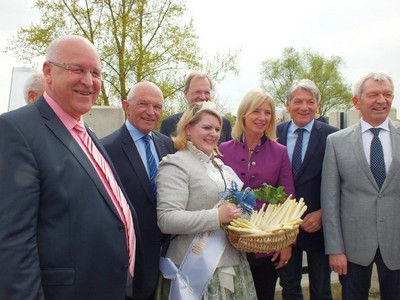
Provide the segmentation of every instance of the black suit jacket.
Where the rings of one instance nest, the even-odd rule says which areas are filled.
[[[164,135],[171,136],[176,134],[176,130],[177,124],[182,116],[184,114],[182,113],[178,113],[176,114],[171,116],[163,120],[161,124],[160,131],[160,132],[164,134]],[[219,143],[221,143],[232,139],[231,135],[232,129],[231,124],[229,120],[223,117],[223,124],[221,134],[219,141]]]
[[[1,187],[0,214],[0,299],[15,299],[94,300],[125,299],[128,257],[124,226],[102,182],[88,158],[79,145],[42,97],[33,104],[0,116],[0,183]],[[89,129],[89,134],[116,174],[111,162],[100,142]],[[134,209],[131,207],[135,229],[139,231]],[[142,263],[137,259],[135,272],[139,269],[143,270]],[[141,251],[140,235],[138,231],[137,250]]]
[[[141,280],[147,283],[140,286],[136,282],[138,278],[134,278],[134,290],[139,293],[141,297],[147,297],[151,296],[155,289],[158,275],[160,252],[163,236],[157,225],[156,197],[154,196],[147,172],[134,142],[125,124],[121,128],[101,140],[113,162],[119,176],[131,202],[138,214],[139,223],[141,227],[141,233],[144,249],[144,259],[146,272]],[[171,138],[153,130],[153,139],[160,159],[166,155],[174,152],[174,148]]]
[[[303,197],[308,208],[305,214],[313,212],[321,208],[320,192],[321,188],[321,175],[326,143],[326,139],[328,135],[338,130],[337,128],[315,120],[311,133],[308,145],[303,162],[297,175],[294,177],[295,193],[298,200]],[[302,230],[301,229],[296,242],[300,249],[307,251],[324,251],[324,241],[323,232],[322,229],[313,233],[308,233]],[[286,123],[279,124],[277,128],[278,142],[286,146],[287,142],[287,134],[290,122],[284,122]]]

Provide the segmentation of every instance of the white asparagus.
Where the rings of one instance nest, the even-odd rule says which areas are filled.
[[[303,197],[297,203],[296,199],[293,199],[291,194],[284,203],[275,205],[270,203],[265,209],[266,204],[263,204],[259,211],[253,211],[249,220],[239,218],[232,220],[228,226],[228,229],[236,231],[245,234],[251,234],[263,232],[268,233],[274,232],[282,230],[283,231],[293,229],[294,226],[298,226],[302,221],[301,217],[307,209]]]

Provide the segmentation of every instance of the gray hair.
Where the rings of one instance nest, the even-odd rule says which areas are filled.
[[[373,81],[383,82],[388,81],[392,87],[392,91],[394,91],[394,87],[392,78],[387,74],[382,72],[372,72],[365,75],[355,82],[353,86],[353,96],[357,98],[359,100],[363,91],[365,82],[370,79],[375,80]]]
[[[45,80],[43,73],[35,73],[28,77],[28,78],[25,82],[23,89],[24,96],[26,103],[29,103],[29,91],[31,91],[35,92],[38,96],[43,94],[44,90]]]
[[[300,80],[294,80],[291,86],[288,91],[287,96],[287,101],[291,102],[294,93],[299,89],[303,89],[308,91],[314,96],[318,103],[321,99],[321,94],[314,82],[308,79],[302,79]]]

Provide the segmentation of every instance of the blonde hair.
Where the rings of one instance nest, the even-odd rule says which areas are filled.
[[[197,124],[202,118],[204,114],[209,114],[215,116],[218,120],[221,127],[222,125],[222,118],[219,112],[215,108],[215,104],[211,102],[207,101],[208,102],[196,103],[192,103],[188,108],[183,114],[180,120],[177,125],[176,136],[172,138],[174,145],[177,150],[182,150],[187,149],[187,144],[189,140],[187,134],[186,136],[185,128],[188,124],[193,125]],[[217,151],[217,145],[215,150]]]
[[[245,131],[245,117],[252,113],[261,105],[265,103],[271,106],[271,119],[270,123],[266,129],[265,134],[268,138],[272,140],[276,140],[276,119],[275,102],[271,95],[259,87],[250,91],[245,95],[240,104],[237,112],[237,116],[235,124],[232,130],[232,138],[236,140],[236,141],[240,141],[242,135]]]

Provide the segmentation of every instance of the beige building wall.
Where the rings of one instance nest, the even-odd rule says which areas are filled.
[[[91,110],[84,116],[84,120],[95,133],[98,138],[103,138],[117,129],[125,122],[125,114],[122,107],[93,106]]]
[[[338,111],[330,112],[329,115],[329,124],[331,125],[342,129],[350,126],[356,123],[360,120],[361,116],[360,111],[354,108],[352,108],[346,111]],[[393,120],[397,120],[397,112],[396,108],[392,108],[389,114],[389,118]]]

